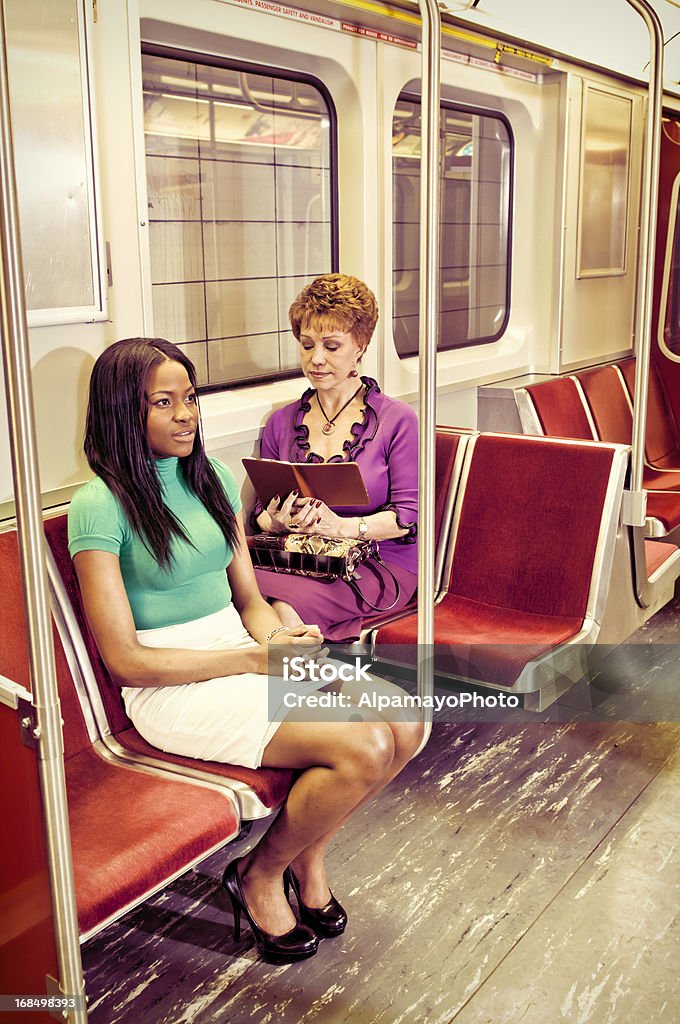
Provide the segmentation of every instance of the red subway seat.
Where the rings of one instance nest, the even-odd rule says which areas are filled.
[[[620,376],[616,367],[610,364],[583,371],[576,375],[580,383],[589,405],[596,427],[599,440],[630,445],[632,438],[632,414],[626,393]]]
[[[576,383],[571,377],[562,377],[529,386],[526,389],[532,400],[545,435],[549,436],[588,440],[594,440],[593,430]]]
[[[285,800],[293,781],[294,772],[286,769],[262,768],[255,769],[183,757],[162,751],[147,743],[134,728],[126,713],[119,688],[112,680],[102,660],[86,619],[75,572],[68,550],[66,514],[45,521],[45,531],[57,569],[81,632],[104,709],[106,721],[100,731],[108,731],[111,737],[134,758],[144,757],[151,758],[182,775],[182,770],[207,772],[223,783],[237,782],[236,790],[242,802],[242,816],[246,816],[253,803],[239,791],[239,786],[251,790],[256,803],[260,805],[258,814],[275,809]]]
[[[104,758],[93,744],[58,632],[53,630],[57,682],[63,722],[66,782],[79,930],[84,936],[93,932],[202,858],[237,835],[241,826],[236,803],[232,794],[157,774],[147,774]],[[30,689],[28,652],[16,531],[0,534],[0,569],[6,589],[0,625],[0,673]]]
[[[645,444],[646,458],[650,466],[663,470],[680,470],[680,454],[671,415],[669,411],[655,364],[651,361],[649,371]],[[635,374],[636,358],[632,357],[618,363],[632,401],[635,396]]]
[[[435,670],[500,687],[513,687],[529,664],[581,633],[589,610],[595,576],[595,552],[603,531],[614,531],[619,508],[608,507],[607,496],[613,474],[618,474],[619,499],[622,482],[623,451],[602,445],[562,442],[526,436],[481,435],[471,442],[452,530],[449,578],[444,596],[435,608]],[[382,645],[415,644],[418,619],[413,615],[383,627],[373,634],[374,652],[379,660]]]

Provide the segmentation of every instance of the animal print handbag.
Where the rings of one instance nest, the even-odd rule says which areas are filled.
[[[254,567],[265,570],[302,576],[323,580],[343,579],[353,589],[365,604],[375,611],[389,611],[397,604],[400,595],[399,582],[380,556],[377,543],[371,540],[344,538],[333,538],[310,534],[292,532],[283,534],[258,534],[248,537],[248,546]],[[396,592],[393,601],[386,607],[375,605],[364,597],[358,584],[361,578],[359,567],[368,559],[378,562],[393,580]]]

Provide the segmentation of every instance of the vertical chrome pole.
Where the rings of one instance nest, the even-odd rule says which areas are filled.
[[[4,0],[0,0],[0,291],[2,345],[24,598],[28,633],[31,683],[35,715],[34,735],[37,745],[51,890],[61,992],[84,999],[84,984],[81,964],[64,773],[62,727],[56,677],[46,571],[26,318],[10,113]],[[84,1008],[70,1012],[69,1019],[78,1024],[88,1019]]]
[[[439,199],[440,77],[441,23],[439,8],[435,0],[419,0],[422,23],[421,52],[421,116],[419,338],[420,372],[419,491],[418,624],[418,693],[421,697],[432,696],[434,689],[433,659],[434,647],[434,510],[436,399],[436,353],[438,334],[439,285]],[[425,745],[432,729],[432,708],[425,710]]]
[[[651,347],[651,330],[654,263],[655,259],[663,85],[663,32],[659,18],[647,0],[625,0],[644,20],[650,36],[650,64],[643,186],[636,327],[637,341],[633,432],[632,439],[632,466],[630,496],[624,503],[624,518],[629,525],[643,526],[645,521],[645,493],[643,489],[643,478],[649,371]]]

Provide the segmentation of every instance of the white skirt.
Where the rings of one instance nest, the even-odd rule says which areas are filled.
[[[122,687],[122,693],[127,713],[137,730],[150,744],[172,754],[256,768],[260,766],[265,748],[285,717],[284,696],[295,688],[295,684],[259,674],[245,673],[166,687]],[[243,625],[236,609],[231,605],[219,612],[185,623],[164,627],[137,631],[138,642],[150,647],[204,650],[245,648],[256,644]],[[308,693],[322,685],[307,682],[303,690]]]

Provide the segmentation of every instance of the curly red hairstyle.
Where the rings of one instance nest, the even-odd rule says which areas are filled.
[[[317,330],[339,330],[346,333],[352,333],[365,350],[370,341],[379,316],[378,305],[375,296],[365,283],[353,276],[342,274],[326,274],[317,277],[301,291],[290,307],[289,318],[294,336],[299,340],[302,330],[310,327]]]

